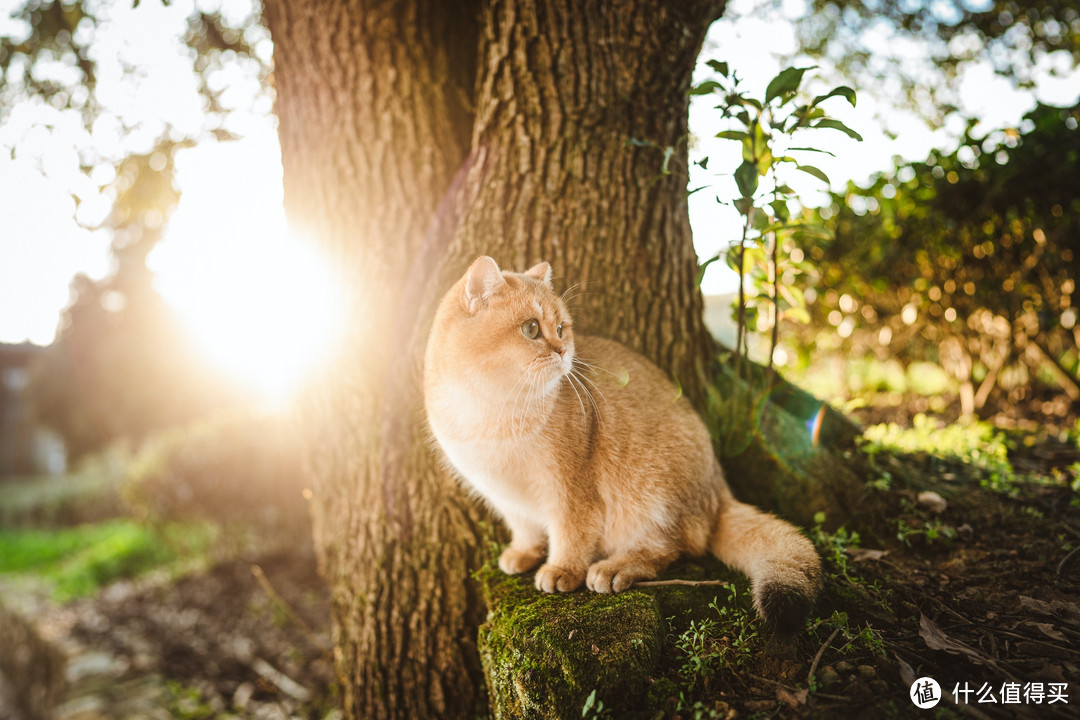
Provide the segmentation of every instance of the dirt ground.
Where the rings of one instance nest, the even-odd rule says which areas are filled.
[[[853,525],[861,528],[861,542],[842,546],[845,569],[826,553],[831,575],[818,613],[825,618],[834,610],[846,613],[853,627],[871,626],[879,635],[884,653],[863,651],[840,635],[813,632],[745,669],[694,711],[670,709],[663,717],[914,717],[922,714],[909,697],[916,678],[932,677],[940,686],[938,716],[989,718],[1080,718],[1080,514],[1073,491],[1060,481],[1080,459],[1078,447],[1042,436],[1033,444],[1017,443],[1010,460],[1018,476],[1030,477],[1011,494],[982,489],[976,469],[930,457],[909,457],[904,460],[938,488],[943,504],[907,489],[882,490]],[[309,548],[255,559],[234,560],[166,586],[146,588],[120,583],[96,598],[71,603],[70,633],[86,646],[105,649],[125,667],[125,676],[152,675],[167,679],[168,712],[174,717],[334,717],[338,698],[333,676],[328,599]],[[898,526],[913,530],[902,542],[897,536]],[[806,693],[809,675],[815,675],[812,692]],[[1040,480],[1057,475],[1058,483]]]
[[[1068,487],[1080,462],[1080,448],[1047,432],[1012,437],[1008,456],[1018,482],[1008,493],[981,488],[982,473],[975,467],[927,456],[904,456],[901,460],[942,497],[921,497],[915,490],[889,490],[878,493],[862,516],[849,519],[851,526],[862,528],[860,542],[843,548],[845,567],[824,553],[831,573],[819,611],[823,617],[833,610],[847,613],[853,627],[867,625],[879,632],[884,654],[854,651],[843,637],[801,638],[797,652],[783,651],[740,676],[741,689],[711,707],[706,717],[921,717],[930,712],[940,717],[1009,718],[1080,718],[1080,512],[1075,491]],[[928,676],[938,683],[936,710],[924,710],[914,705]],[[864,409],[863,423],[906,420]],[[805,693],[809,674],[815,674],[815,692]],[[898,536],[905,527],[910,532],[903,542]]]
[[[334,706],[332,657],[330,649],[329,605],[324,586],[316,570],[314,556],[307,549],[250,560],[233,560],[168,586],[133,594],[115,590],[74,610],[80,618],[72,633],[87,646],[107,647],[136,671],[157,673],[175,682],[176,703],[203,707],[192,716],[242,710],[249,716],[273,716],[272,707],[292,717],[322,718]]]
[[[168,584],[122,581],[109,586],[99,596],[72,601],[52,618],[72,645],[85,648],[67,661],[68,680],[90,673],[108,676],[107,683],[79,691],[57,710],[57,717],[288,718],[323,718],[339,716],[330,645],[329,601],[309,547],[252,559],[234,559]],[[6,715],[0,704],[0,718],[20,718],[12,706]],[[95,713],[85,714],[84,707],[93,707]]]
[[[955,538],[930,541],[923,535],[912,537],[910,546],[885,537],[884,552],[849,550],[853,575],[866,585],[877,584],[884,592],[880,605],[868,593],[857,604],[842,603],[852,618],[862,617],[882,633],[887,657],[865,659],[878,668],[877,676],[887,681],[891,692],[909,690],[914,679],[930,676],[953,698],[943,697],[942,705],[962,714],[977,717],[1080,717],[1080,564],[1076,550],[1080,545],[1080,515],[1070,502],[1074,496],[1068,488],[1027,486],[1020,497],[1012,498],[964,485],[961,467],[946,508],[937,515],[919,505],[917,498],[901,492],[895,497],[896,518],[908,517],[908,524],[915,528],[929,516],[957,532]],[[854,673],[843,677],[834,700],[821,696],[812,709],[864,716],[895,708],[907,716],[915,707],[881,701]],[[820,659],[827,667],[836,657],[827,647]],[[1055,457],[1080,459],[1075,453],[1057,452]],[[847,666],[860,663],[848,658]]]

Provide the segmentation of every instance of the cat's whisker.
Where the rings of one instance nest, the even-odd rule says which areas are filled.
[[[523,371],[520,379],[522,383],[521,388],[514,398],[514,403],[509,421],[510,429],[512,434],[517,434],[524,429],[525,423],[525,417],[528,412],[529,402],[529,398],[532,392],[532,386],[531,369],[528,365]],[[519,405],[524,406],[519,411]]]
[[[596,383],[584,373],[575,368],[575,371],[580,378],[591,385],[600,395],[606,405],[606,398],[602,391]],[[619,378],[619,376],[604,369],[581,360],[575,357],[574,363],[578,363],[582,366],[593,372],[600,371],[606,372],[614,377]]]
[[[560,298],[567,307],[570,307],[572,302],[578,298],[589,294],[593,294],[583,289],[583,288],[590,283],[580,282],[568,287],[562,294]],[[577,292],[572,292],[580,288],[582,289]]]
[[[513,433],[513,421],[516,414],[518,399],[521,395],[522,391],[529,385],[528,368],[525,370],[508,392],[501,406],[498,418],[496,422],[496,426],[501,426],[503,416],[513,393],[513,403],[511,409],[511,428]]]
[[[587,417],[584,402],[574,383],[573,371],[572,370],[563,377],[568,381],[569,385],[575,394],[579,403],[583,423],[587,422]]]
[[[620,375],[597,365],[588,362],[576,356],[573,359],[573,363],[578,364],[594,372],[604,372],[618,379],[623,379]]]
[[[569,287],[560,295],[560,299],[567,303],[567,297],[570,293],[576,289],[580,288],[584,288],[589,283],[585,282],[581,282],[573,284]],[[576,294],[570,297],[577,297],[585,292]]]
[[[602,425],[604,420],[603,415],[595,398],[585,383],[591,385],[601,395],[601,399],[606,403],[606,399],[603,395],[602,391],[589,379],[582,374],[575,370],[571,370],[571,374],[576,378],[583,391],[588,398],[594,410],[598,423]]]

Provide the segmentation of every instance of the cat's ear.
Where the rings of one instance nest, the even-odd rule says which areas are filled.
[[[478,309],[481,302],[489,297],[506,283],[495,260],[487,256],[480,256],[471,266],[467,272],[463,299],[466,311],[473,315]]]
[[[552,288],[551,280],[552,276],[552,270],[549,262],[542,262],[535,265],[523,274],[539,280],[550,289]]]

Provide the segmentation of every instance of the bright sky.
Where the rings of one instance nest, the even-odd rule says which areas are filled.
[[[289,348],[315,347],[328,330],[309,319],[331,305],[325,271],[305,247],[288,236],[281,206],[281,168],[276,136],[262,106],[236,116],[232,129],[245,137],[235,143],[206,143],[178,157],[178,182],[183,195],[162,242],[149,258],[163,296],[185,314],[210,353],[241,377],[269,391],[280,391],[310,358],[290,355]],[[73,217],[92,227],[108,211],[109,199],[102,190],[111,178],[107,166],[94,171],[90,180],[71,174],[80,130],[49,107],[18,109],[0,130],[0,342],[51,343],[68,296],[68,283],[77,271],[99,279],[110,271],[107,235],[76,225]],[[166,121],[186,133],[197,132],[201,118],[188,66],[177,60],[180,28],[193,0],[174,0],[167,8],[145,1],[136,9],[120,7],[102,30],[112,53],[103,63],[99,82],[117,116],[103,119],[93,128],[93,142],[106,149],[117,140],[119,123],[138,123],[144,144],[159,135]],[[930,132],[916,116],[891,113],[883,124],[870,94],[863,93],[855,110],[837,97],[829,110],[865,137],[861,145],[836,132],[828,147],[837,157],[815,156],[815,163],[828,173],[836,187],[890,167],[892,157],[923,158],[932,147],[948,147],[949,131]],[[757,97],[780,68],[779,56],[795,48],[794,26],[780,14],[734,12],[739,22],[721,20],[711,30],[703,57],[729,61]],[[984,119],[986,129],[1015,126],[1036,101],[1030,94],[1016,91],[987,67],[975,66],[960,80],[964,108]],[[708,258],[736,237],[737,215],[716,202],[716,193],[735,194],[731,177],[710,177],[697,169],[691,187],[714,181],[718,190],[691,195],[691,214],[699,256]],[[694,151],[711,155],[710,170],[736,167],[738,144],[712,139],[718,128],[708,98],[692,103],[690,125],[697,138]],[[1057,80],[1042,72],[1037,96],[1045,102],[1075,103],[1080,95],[1080,73]],[[726,292],[736,279],[717,262],[705,277],[705,292]],[[239,77],[222,76],[216,81],[236,85],[231,97],[238,108],[255,101],[256,92]],[[135,83],[121,78],[121,60],[146,69]],[[820,186],[811,181],[795,188],[813,194]],[[785,10],[798,13],[802,0],[789,0]],[[0,23],[13,1],[0,0]],[[281,357],[276,367],[267,367],[266,357]],[[155,109],[148,117],[136,117],[148,107]],[[1047,57],[1044,72],[1057,60]]]

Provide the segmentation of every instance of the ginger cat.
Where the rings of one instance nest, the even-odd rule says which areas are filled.
[[[499,558],[500,569],[513,575],[538,567],[534,584],[543,592],[570,592],[583,584],[601,593],[622,592],[640,580],[653,578],[681,554],[700,555],[707,551],[750,577],[756,609],[770,627],[787,634],[800,628],[820,588],[821,565],[813,545],[789,523],[734,499],[724,479],[704,423],[663,372],[643,356],[615,342],[597,337],[575,336],[565,303],[552,289],[550,265],[541,263],[523,273],[503,272],[491,257],[479,257],[440,302],[427,344],[424,375],[426,409],[433,435],[456,471],[500,515],[512,531],[512,541]]]

